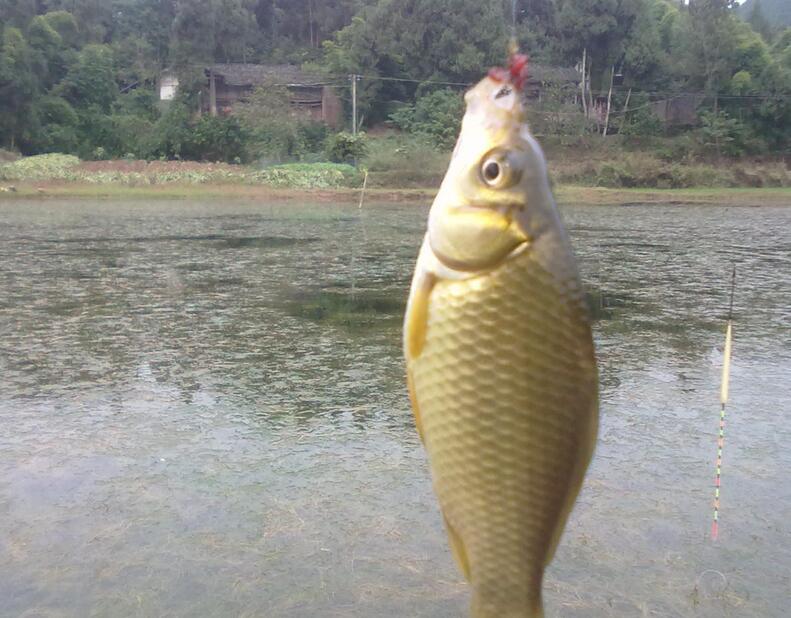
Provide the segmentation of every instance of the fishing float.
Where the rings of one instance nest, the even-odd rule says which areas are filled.
[[[714,508],[711,535],[712,541],[716,541],[718,537],[722,456],[724,441],[726,406],[728,398],[731,354],[732,344],[732,317],[735,287],[736,269],[734,265],[732,273],[730,301],[726,330],[726,335],[722,370],[720,394],[720,417],[717,446],[716,470],[714,488]]]

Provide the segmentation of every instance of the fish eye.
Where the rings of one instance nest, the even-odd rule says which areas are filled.
[[[489,160],[484,163],[483,170],[483,176],[485,181],[490,184],[495,184],[497,180],[501,174],[501,166],[497,161]]]
[[[483,159],[479,171],[480,177],[484,184],[490,187],[500,189],[504,188],[513,184],[518,180],[519,175],[511,164],[508,152],[498,148],[486,155]]]

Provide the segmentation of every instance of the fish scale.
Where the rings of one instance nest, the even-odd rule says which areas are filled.
[[[578,460],[569,454],[584,453],[594,422],[596,370],[588,323],[575,286],[560,285],[527,251],[480,277],[458,281],[440,280],[431,290],[424,345],[411,370],[436,492],[451,535],[457,535],[470,570],[473,616],[535,616],[541,613],[541,580],[558,527],[562,528],[569,505],[577,491],[573,479]]]

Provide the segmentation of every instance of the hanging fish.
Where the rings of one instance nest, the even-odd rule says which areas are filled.
[[[451,163],[430,212],[427,231],[416,266],[405,318],[404,339],[408,386],[417,428],[428,454],[433,481],[455,558],[472,589],[471,613],[475,618],[542,617],[542,574],[551,561],[594,449],[598,423],[597,371],[588,313],[574,258],[550,190],[543,153],[527,127],[521,94],[526,78],[526,57],[514,54],[508,69],[495,69],[465,95],[467,109]]]

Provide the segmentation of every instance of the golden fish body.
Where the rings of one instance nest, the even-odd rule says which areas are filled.
[[[429,228],[418,259],[405,320],[405,349],[409,387],[417,426],[428,454],[434,484],[455,558],[472,588],[472,615],[477,618],[542,617],[541,586],[544,569],[551,560],[593,451],[597,429],[597,372],[589,322],[576,267],[549,188],[543,155],[524,123],[524,112],[517,92],[508,84],[488,76],[466,95],[468,108],[455,154],[429,217]]]

